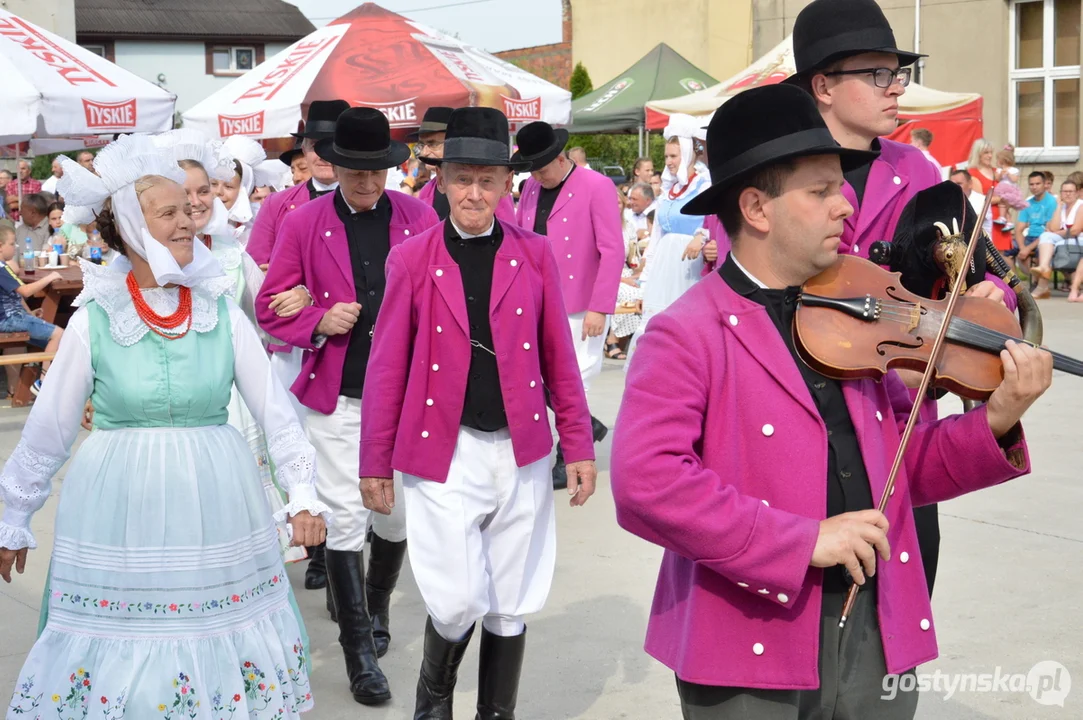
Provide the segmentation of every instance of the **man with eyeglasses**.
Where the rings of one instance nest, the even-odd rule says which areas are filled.
[[[429,107],[425,113],[418,131],[406,137],[408,141],[416,141],[413,148],[413,154],[420,159],[439,160],[443,158],[447,126],[454,109],[447,107]],[[446,195],[440,191],[438,179],[440,169],[439,165],[432,165],[433,178],[417,193],[417,198],[433,208],[442,222],[450,215],[450,206]],[[515,206],[510,194],[500,198],[495,217],[506,223],[515,223]]]

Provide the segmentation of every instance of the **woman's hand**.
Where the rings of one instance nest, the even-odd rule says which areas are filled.
[[[295,547],[311,547],[322,544],[326,538],[326,525],[321,516],[314,516],[307,510],[298,513],[286,520],[293,530],[291,545]]]
[[[718,246],[717,241],[712,239],[703,248],[703,255],[706,262],[713,263],[717,261],[718,257]]]
[[[274,311],[280,317],[291,317],[299,313],[302,309],[311,305],[312,301],[308,293],[303,288],[294,288],[294,289],[273,295],[269,308]]]
[[[697,235],[688,243],[682,255],[682,260],[694,260],[698,258],[703,246],[701,236]]]
[[[11,583],[11,571],[13,564],[17,573],[22,574],[24,573],[28,550],[25,548],[17,550],[10,550],[6,548],[0,548],[0,575],[6,583]]]
[[[93,430],[94,408],[91,400],[88,399],[84,408],[83,421],[82,419],[81,426],[86,430],[91,431]]]

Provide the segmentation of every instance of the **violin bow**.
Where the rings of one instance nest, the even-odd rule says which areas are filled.
[[[878,505],[878,511],[884,514],[913,431],[919,417],[923,398],[926,394],[946,340],[947,331],[959,297],[966,280],[966,272],[959,272],[956,278],[944,312],[943,320],[930,354],[930,358],[920,384],[886,484]],[[971,265],[982,230],[982,220],[990,210],[995,188],[991,189],[985,198],[983,209],[969,239],[967,251],[961,267],[965,269]],[[844,628],[853,608],[860,586],[855,582],[849,588],[839,622],[839,629]]]

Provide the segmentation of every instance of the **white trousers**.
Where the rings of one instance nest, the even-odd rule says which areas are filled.
[[[408,551],[415,579],[436,630],[448,641],[459,641],[480,618],[489,631],[502,636],[516,636],[523,631],[523,616],[541,611],[548,596],[554,575],[556,548],[554,501],[547,458],[521,468],[517,467],[508,430],[489,433],[461,427],[446,483],[439,483],[406,474],[403,478],[407,521]]]
[[[300,373],[304,351],[300,348],[293,348],[289,353],[277,352],[271,353],[270,363],[272,371],[282,384],[285,389],[302,425],[304,424],[308,409],[297,398],[290,389]]]
[[[607,337],[610,325],[610,318],[607,314],[603,332],[598,337],[589,337],[585,340],[582,339],[582,327],[586,312],[569,315],[568,318],[580,372],[585,391],[589,392],[591,380],[601,372],[603,365],[605,339]]]
[[[390,515],[374,513],[364,507],[359,485],[361,400],[339,395],[335,410],[330,416],[309,410],[306,426],[307,437],[316,450],[317,468],[316,487],[318,498],[332,509],[332,521],[327,529],[326,548],[332,550],[359,552],[363,550],[370,520],[376,535],[390,542],[400,542],[407,539],[401,473],[395,473],[395,507]]]

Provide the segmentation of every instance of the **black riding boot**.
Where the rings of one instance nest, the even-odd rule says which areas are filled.
[[[525,633],[512,637],[502,637],[491,633],[483,628],[481,639],[479,670],[477,711],[476,720],[514,720],[520,676],[525,652]]]
[[[304,584],[306,589],[312,590],[325,588],[327,584],[327,579],[324,550],[325,552],[325,542],[317,546],[306,548],[309,555],[309,562],[306,571],[305,580]]]
[[[457,671],[474,631],[473,626],[463,639],[457,642],[450,642],[437,634],[430,617],[426,622],[424,645],[424,654],[417,689],[414,720],[452,720],[452,708],[454,691],[457,680]]]
[[[373,533],[371,542],[366,588],[367,602],[372,624],[377,657],[383,657],[387,652],[390,641],[389,605],[392,593],[396,586],[406,552],[407,541],[390,542]]]
[[[372,625],[366,605],[365,594],[365,577],[362,552],[338,551],[328,549],[325,553],[329,584],[338,618],[340,631],[339,640],[343,650],[351,692],[357,702],[367,705],[379,704],[390,700],[391,695],[388,682],[378,664],[372,633]]]
[[[607,436],[609,429],[602,422],[595,417],[591,416],[593,440],[596,443],[600,442]]]
[[[565,489],[567,486],[567,474],[562,447],[558,441],[556,448],[556,455],[555,464],[552,470],[552,480],[554,489]]]

